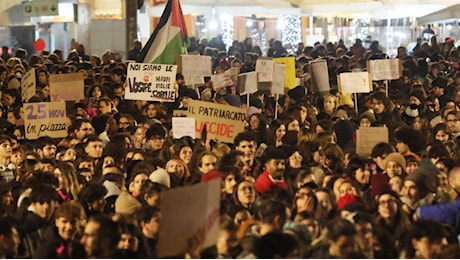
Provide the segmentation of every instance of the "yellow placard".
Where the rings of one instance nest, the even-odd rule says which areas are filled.
[[[296,87],[296,80],[295,61],[295,57],[284,57],[282,58],[274,58],[274,62],[277,63],[284,64],[286,65],[285,74],[285,88],[291,89]]]

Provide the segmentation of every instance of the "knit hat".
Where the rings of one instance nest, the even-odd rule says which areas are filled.
[[[420,90],[416,90],[410,93],[410,97],[416,97],[423,105],[426,101],[426,97],[425,99],[423,92]]]
[[[412,105],[407,106],[405,110],[404,111],[405,116],[409,117],[410,118],[415,118],[420,115],[418,108],[418,106],[414,104],[410,104]]]
[[[367,118],[371,123],[372,124],[374,124],[376,121],[375,115],[373,111],[374,110],[369,110],[365,112],[360,115],[359,118],[358,122],[360,122],[363,118]]]
[[[332,113],[331,118],[333,121],[336,117],[337,118],[345,120],[349,120],[347,119],[349,118],[347,112],[343,109],[340,109],[336,110],[336,111]]]
[[[300,103],[305,96],[305,88],[301,86],[296,86],[295,88],[291,89],[287,92],[287,95],[297,103]]]
[[[260,109],[256,107],[252,106],[248,107],[247,110],[246,115],[248,119],[252,114],[260,113]]]
[[[122,191],[119,195],[115,202],[115,212],[120,214],[124,214],[131,215],[138,212],[141,208],[141,203],[129,193],[126,191]]]
[[[201,182],[207,182],[216,179],[224,179],[224,175],[221,173],[215,170],[212,170],[207,173],[203,174],[201,177]]]
[[[346,105],[352,108],[354,108],[354,103],[351,97],[351,94],[347,93],[340,93],[340,97],[338,103],[338,107],[343,106],[341,105]]]
[[[419,189],[423,192],[436,192],[437,186],[437,174],[439,173],[439,169],[428,159],[425,159],[420,162],[419,167],[416,171],[408,175],[405,179],[414,181]]]
[[[160,184],[168,188],[170,188],[170,177],[166,170],[162,168],[158,168],[158,169],[152,172],[149,177],[150,181]]]
[[[113,182],[107,180],[103,182],[103,186],[107,189],[108,192],[107,193],[104,197],[105,199],[111,196],[119,196],[121,192],[120,188]]]
[[[387,168],[387,164],[391,161],[395,162],[401,166],[404,170],[406,167],[406,161],[403,155],[397,152],[393,152],[393,153],[388,154],[385,159],[383,163],[384,169],[382,170],[385,170]]]
[[[389,178],[387,174],[376,174],[371,177],[371,186],[370,190],[372,198],[375,198],[375,196],[383,194],[388,191],[391,190],[391,186],[389,184]]]
[[[14,78],[10,80],[8,84],[8,89],[19,89],[19,88],[21,85],[20,81],[18,79]]]
[[[351,194],[346,194],[339,198],[339,200],[337,202],[338,209],[340,210],[350,203],[354,202],[359,198],[355,195]]]
[[[196,100],[198,99],[198,95],[197,94],[194,90],[189,88],[185,88],[184,90],[183,88],[182,95],[184,97],[188,97],[193,99]]]

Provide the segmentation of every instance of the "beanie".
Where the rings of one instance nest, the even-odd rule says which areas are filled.
[[[170,177],[166,170],[162,168],[158,168],[158,169],[152,172],[149,177],[150,181],[160,184],[168,188],[170,188]]]
[[[212,170],[207,173],[203,174],[201,177],[201,182],[205,182],[212,181],[212,180],[220,178],[220,179],[224,179],[224,175],[218,171]]]
[[[351,203],[356,201],[359,198],[355,195],[351,194],[346,194],[339,198],[339,200],[337,202],[338,209],[340,210],[344,208],[347,205]]]
[[[367,118],[371,123],[372,124],[374,124],[376,122],[375,113],[374,115],[373,110],[369,110],[363,113],[359,116],[359,121],[357,122],[360,122],[363,118]]]
[[[124,214],[131,215],[138,212],[139,211],[141,207],[141,203],[129,193],[125,191],[124,191],[119,194],[119,195],[115,202],[115,212],[120,214]]]
[[[392,161],[397,163],[398,164],[404,169],[406,168],[406,161],[403,155],[397,152],[393,152],[393,153],[388,154],[385,159],[383,163],[384,169],[382,170],[386,170],[388,162]]]

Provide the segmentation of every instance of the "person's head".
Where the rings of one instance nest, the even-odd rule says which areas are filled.
[[[142,185],[145,181],[149,179],[149,176],[147,172],[144,172],[140,171],[135,173],[134,173],[130,182],[129,183],[129,193],[130,191],[133,196],[138,196],[140,193]]]
[[[238,231],[238,227],[231,218],[225,216],[220,218],[219,225],[219,233],[216,244],[218,256],[228,257],[232,258],[236,256],[238,252],[237,247],[239,244],[239,240],[237,236]]]
[[[316,209],[318,205],[318,201],[316,196],[312,189],[306,185],[305,185],[296,190],[293,207],[296,211],[297,213],[305,211],[314,212],[315,212]]]
[[[256,137],[254,133],[253,132],[245,131],[247,132],[242,132],[237,135],[234,140],[235,148],[235,149],[244,153],[243,160],[251,167],[254,162],[254,158],[257,147]]]
[[[371,101],[371,107],[373,110],[375,114],[380,114],[384,112],[386,108],[387,109],[388,109],[390,105],[390,101],[386,95],[385,93],[379,92],[375,92],[369,96],[369,98]]]
[[[166,136],[166,132],[162,125],[160,124],[153,124],[148,130],[146,134],[146,137],[150,146],[152,150],[158,150],[163,148],[165,141]]]
[[[337,218],[330,222],[327,226],[327,231],[326,235],[327,241],[329,245],[329,254],[333,257],[346,259],[352,253],[356,252],[357,248],[355,237],[357,233],[355,226],[347,220],[341,218]]]
[[[85,209],[85,211],[97,211],[102,212],[105,206],[106,202],[104,197],[108,192],[104,185],[96,183],[88,183],[83,186],[78,195],[78,200]]]
[[[190,173],[188,169],[187,165],[183,160],[179,159],[171,159],[166,163],[165,170],[169,173],[167,174],[171,174],[175,175],[178,180],[184,180],[190,176]]]
[[[259,202],[257,206],[254,210],[256,211],[255,213],[259,219],[262,224],[267,224],[271,226],[273,231],[277,230],[278,231],[282,230],[282,228],[288,219],[287,207],[284,202],[278,199],[264,199]],[[265,234],[260,234],[263,235]]]
[[[444,123],[439,123],[434,127],[432,131],[434,141],[435,140],[437,140],[443,143],[446,143],[450,138],[450,132],[446,124]]]
[[[399,212],[400,210],[400,206],[399,195],[392,191],[388,191],[381,194],[377,197],[378,211],[379,216],[385,219],[389,220],[393,220]]]
[[[158,206],[160,203],[160,197],[161,193],[164,189],[164,188],[161,184],[155,183],[149,180],[147,180],[142,183],[141,188],[139,194],[137,198],[143,205]]]
[[[390,178],[396,175],[401,175],[403,174],[406,167],[406,162],[404,156],[399,153],[395,152],[387,155],[383,163],[383,169]]]
[[[58,201],[58,195],[54,187],[50,185],[46,184],[38,184],[33,187],[29,197],[31,205],[34,209],[35,214],[36,214],[41,218],[47,220],[51,218],[55,211],[55,207]]]
[[[408,237],[406,251],[406,258],[420,258],[431,259],[438,258],[441,252],[442,248],[442,241],[444,237],[443,227],[439,222],[432,220],[426,219],[422,219],[414,222],[408,232],[407,237]]]
[[[19,247],[21,241],[20,236],[15,226],[12,218],[2,217],[0,219],[0,258],[14,258],[17,256]]]
[[[93,136],[88,136],[85,143],[85,151],[88,156],[94,159],[98,159],[101,158],[103,151],[103,145],[101,139],[100,140],[98,136],[95,136],[91,135]]]
[[[454,168],[450,170],[448,177],[450,187],[454,189],[459,195],[460,193],[460,167],[454,167]]]
[[[140,210],[138,213],[137,218],[138,222],[140,225],[143,235],[147,237],[148,238],[152,239],[157,237],[159,231],[159,227],[161,219],[161,214],[160,209],[156,206],[144,205]]]
[[[199,171],[204,174],[208,173],[210,171],[215,169],[217,165],[217,157],[213,152],[209,151],[204,151],[197,156],[197,166]]]
[[[121,129],[125,129],[129,127],[135,126],[135,120],[133,116],[129,114],[121,114],[119,119],[118,122],[118,128]]]
[[[369,166],[364,160],[358,157],[355,157],[350,160],[347,166],[347,167],[346,171],[348,176],[352,178],[361,185],[364,185],[369,184],[370,179],[371,175],[370,171]]]
[[[36,141],[36,145],[37,151],[43,159],[44,158],[52,159],[55,157],[56,151],[56,147],[55,143],[53,139],[47,136],[42,136],[44,137],[39,137]]]
[[[118,225],[120,236],[120,240],[118,244],[117,248],[121,250],[127,250],[130,252],[138,252],[139,247],[142,242],[140,239],[142,237],[139,229],[136,225],[132,223],[127,223],[122,221],[118,223]]]
[[[403,127],[395,132],[396,146],[397,151],[402,154],[405,154],[409,152],[417,153],[424,149],[426,145],[425,139],[422,133],[410,127]]]
[[[376,162],[380,169],[385,170],[385,166],[384,161],[387,155],[393,152],[395,152],[394,148],[389,144],[384,142],[381,142],[373,147],[371,152],[371,156],[375,162]]]
[[[91,123],[88,119],[78,119],[71,125],[72,126],[68,129],[71,130],[73,135],[80,141],[81,141],[88,135],[94,133],[94,129]]]
[[[248,208],[254,204],[256,197],[256,192],[254,186],[254,185],[251,181],[242,179],[234,185],[233,192],[233,198],[234,202],[236,205],[240,205],[246,208]]]
[[[178,145],[176,149],[177,151],[177,156],[187,164],[189,164],[192,158],[193,152],[193,151],[192,147],[188,144],[183,143],[183,144]]]
[[[0,135],[0,158],[10,158],[12,154],[12,150],[11,139],[9,136],[5,135]]]
[[[94,258],[111,258],[113,254],[117,248],[118,243],[121,237],[118,228],[117,223],[113,221],[110,217],[100,214],[91,217],[85,227],[83,235],[80,241],[86,251],[87,257]]]
[[[78,181],[75,168],[74,168],[73,164],[66,162],[57,162],[56,167],[53,172],[59,182],[59,186],[58,189],[72,197],[73,199],[77,199],[79,188]]]
[[[281,121],[276,119],[271,122],[270,127],[271,132],[272,132],[275,139],[275,142],[282,139],[286,133],[286,127],[284,123]]]
[[[264,163],[265,169],[271,177],[272,178],[276,180],[282,180],[284,176],[285,167],[286,161],[286,154],[282,149],[278,148],[268,148],[264,153],[262,157],[263,157],[263,161]]]
[[[324,98],[324,108],[325,112],[331,114],[337,107],[338,101],[336,96],[334,95],[326,95]]]
[[[446,114],[445,121],[446,124],[449,131],[449,133],[457,133],[460,131],[460,127],[459,118],[460,112],[452,110]]]
[[[83,230],[84,222],[86,221],[83,208],[80,204],[74,201],[68,201],[63,203],[56,209],[55,216],[55,225],[57,228],[59,236],[66,241],[70,241],[70,240],[74,239],[77,234],[81,234]]]

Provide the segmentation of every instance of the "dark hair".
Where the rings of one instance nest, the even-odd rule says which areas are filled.
[[[279,232],[270,232],[255,241],[254,248],[254,253],[258,259],[286,258],[297,248],[298,244],[297,240],[291,235]]]
[[[337,242],[336,241],[342,236],[354,236],[357,232],[355,226],[350,222],[349,221],[342,218],[337,218],[333,220],[327,225],[327,238],[331,241]]]
[[[237,135],[234,139],[234,144],[235,146],[239,146],[240,142],[244,141],[248,141],[249,142],[254,141],[256,144],[257,146],[257,139],[255,133],[251,131],[245,131],[238,134]]]
[[[394,149],[389,143],[382,142],[380,143],[379,143],[372,148],[371,156],[372,158],[376,158],[385,154],[393,153]]]
[[[137,215],[137,219],[139,223],[143,222],[145,223],[150,222],[151,219],[159,212],[160,212],[160,209],[156,206],[143,205],[139,211]]]
[[[55,201],[58,201],[58,195],[56,191],[52,186],[45,184],[38,184],[33,187],[29,197],[30,202],[33,203],[37,202],[40,203]]]
[[[107,190],[102,184],[92,183],[88,183],[81,189],[78,195],[79,202],[85,207],[90,203],[102,198],[106,195],[108,191]]]

